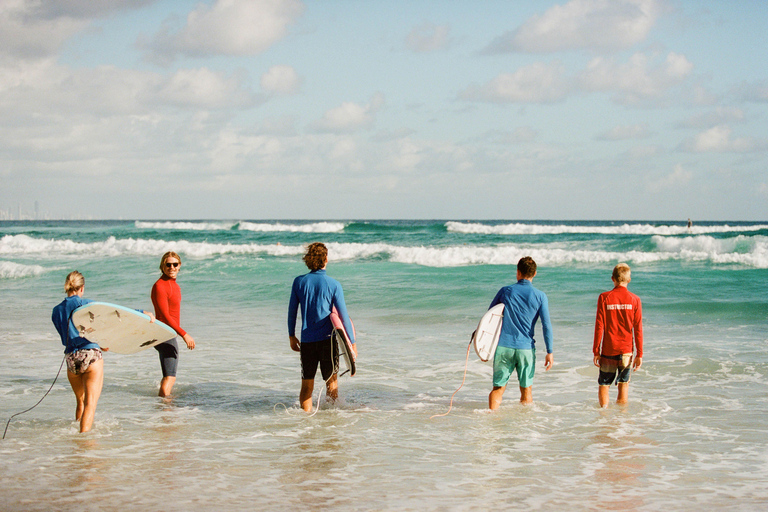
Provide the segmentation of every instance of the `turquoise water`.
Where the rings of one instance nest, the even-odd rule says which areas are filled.
[[[615,505],[632,510],[699,510],[703,504],[721,509],[762,510],[768,502],[768,402],[765,391],[768,380],[768,294],[768,222],[696,223],[690,232],[682,223],[663,222],[437,221],[370,221],[0,222],[0,419],[30,407],[47,391],[61,363],[61,347],[50,321],[50,309],[63,298],[63,278],[74,268],[86,275],[86,297],[147,309],[160,255],[168,249],[181,253],[182,325],[196,338],[198,349],[182,353],[175,396],[169,403],[154,397],[160,377],[155,352],[105,356],[105,382],[93,432],[80,436],[73,420],[74,399],[64,376],[37,408],[14,419],[1,446],[0,490],[9,509],[73,511],[97,496],[100,510],[126,507],[243,510],[335,507],[344,510],[466,510],[518,502],[532,507],[565,506],[585,511],[599,508],[595,496],[608,494]],[[548,294],[554,327],[555,365],[549,373],[537,368],[533,407],[521,407],[510,390],[497,414],[486,413],[491,369],[470,352],[466,380],[448,417],[430,418],[448,410],[449,398],[462,382],[469,336],[498,289],[514,280],[514,264],[523,255],[532,255],[540,267],[533,284]],[[359,336],[358,375],[340,378],[341,401],[309,417],[298,409],[299,366],[286,337],[286,310],[292,279],[306,270],[301,261],[305,244],[323,240],[330,248],[329,274],[340,280]],[[596,370],[590,361],[596,295],[610,287],[610,269],[621,260],[633,266],[630,289],[643,298],[646,334],[644,367],[633,376],[627,407],[597,408]]]

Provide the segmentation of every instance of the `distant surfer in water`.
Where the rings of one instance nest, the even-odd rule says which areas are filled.
[[[532,286],[532,281],[537,272],[537,265],[531,257],[522,257],[517,264],[517,283],[501,288],[491,303],[489,309],[499,304],[504,304],[502,327],[493,363],[493,388],[489,395],[489,409],[494,410],[499,408],[507,383],[513,372],[517,371],[521,404],[532,404],[532,383],[535,371],[535,351],[534,329],[537,319],[541,320],[547,354],[545,358],[545,370],[547,371],[553,366],[552,329],[549,313],[547,295]]]
[[[328,251],[325,245],[319,242],[310,244],[303,259],[310,272],[295,278],[293,282],[288,311],[288,330],[291,349],[300,353],[302,376],[300,395],[300,405],[305,412],[312,412],[312,397],[316,372],[319,363],[322,376],[326,383],[327,396],[334,400],[338,397],[338,382],[337,378],[339,358],[338,348],[332,339],[333,326],[330,319],[331,309],[335,306],[349,336],[356,357],[357,354],[353,329],[346,307],[342,287],[339,282],[327,275],[325,270],[328,260]],[[302,318],[301,339],[296,337],[296,324],[300,305]]]
[[[642,366],[643,347],[642,308],[640,297],[628,291],[627,287],[631,280],[631,269],[626,263],[620,263],[612,271],[613,290],[602,293],[598,298],[593,345],[594,364],[600,368],[598,381],[599,387],[599,402],[601,407],[607,407],[609,399],[609,390],[615,379],[617,383],[618,393],[617,404],[623,404],[628,402],[628,386],[632,369],[637,370]],[[635,356],[633,361],[633,340]]]
[[[176,281],[181,265],[181,258],[177,253],[170,251],[164,254],[161,259],[160,268],[162,275],[153,286],[151,292],[151,299],[154,306],[157,319],[167,324],[181,337],[191,351],[195,346],[195,340],[180,326],[180,310],[182,297],[180,288]],[[177,339],[175,338],[154,347],[158,352],[163,377],[161,381],[158,396],[165,397],[170,395],[176,380],[178,361],[178,346]]]

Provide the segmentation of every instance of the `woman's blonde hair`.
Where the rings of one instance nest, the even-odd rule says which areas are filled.
[[[181,260],[182,261],[180,257],[177,253],[172,251],[168,251],[162,256],[159,268],[160,268],[161,272],[164,272],[165,264],[167,259],[172,257],[178,260],[179,264],[181,264]]]
[[[75,270],[69,273],[66,278],[64,288],[67,295],[73,294],[82,288],[85,284],[84,277],[80,272]]]

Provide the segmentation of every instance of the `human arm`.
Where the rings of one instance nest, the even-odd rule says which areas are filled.
[[[600,362],[599,360],[601,352],[601,345],[603,340],[605,324],[605,317],[604,298],[602,294],[598,297],[593,342],[593,353],[595,366],[600,366]]]
[[[300,340],[295,335],[297,317],[299,305],[299,301],[296,286],[296,281],[294,281],[289,302],[287,323],[289,336],[289,343],[292,350],[299,352],[300,350]]]
[[[636,354],[635,360],[642,360],[643,354],[643,337],[642,314],[642,305],[640,299],[637,298],[635,306],[635,313],[633,319],[633,331],[635,344]],[[640,364],[636,365],[636,369],[640,367]]]
[[[542,299],[539,311],[539,317],[541,320],[544,339],[547,355],[551,355],[553,352],[553,338],[552,327],[548,305],[548,298],[542,293]],[[550,363],[551,365],[552,358],[550,358]],[[545,361],[545,367],[546,365],[546,359]]]

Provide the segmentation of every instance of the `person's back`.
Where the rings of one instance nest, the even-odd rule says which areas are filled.
[[[633,352],[633,334],[638,340],[638,355],[642,358],[642,308],[640,298],[628,290],[626,286],[617,286],[612,290],[603,292],[598,299],[598,308],[595,327],[595,341],[599,343],[599,338],[602,337],[602,349],[600,353],[612,356]]]
[[[600,294],[598,299],[593,344],[593,363],[600,368],[598,380],[599,388],[599,401],[601,408],[608,405],[610,385],[615,381],[618,387],[617,403],[622,404],[628,402],[628,387],[632,369],[637,370],[642,365],[643,349],[642,304],[638,296],[630,292],[627,287],[631,280],[631,270],[627,264],[621,263],[614,268],[612,275],[613,289]]]
[[[489,395],[489,408],[493,410],[499,408],[509,378],[516,371],[521,395],[520,402],[524,404],[532,403],[532,382],[535,372],[535,350],[534,329],[538,319],[541,319],[546,349],[545,370],[549,370],[553,364],[552,343],[552,330],[546,294],[533,287],[532,281],[537,272],[536,262],[530,257],[523,257],[517,263],[517,283],[501,288],[491,303],[491,308],[498,304],[504,304],[502,328],[494,357],[493,389]]]
[[[501,333],[499,339],[499,346],[523,349],[535,348],[534,329],[539,318],[543,317],[542,326],[545,342],[548,346],[548,352],[551,352],[551,324],[549,320],[548,300],[545,294],[533,286],[531,281],[523,278],[516,283],[502,288],[492,302],[490,308],[500,303],[505,306]]]

